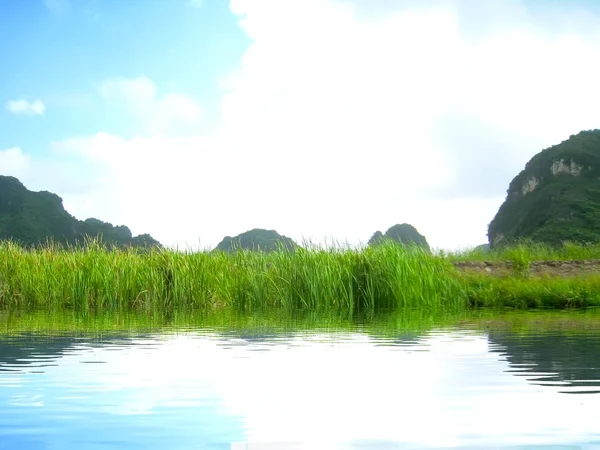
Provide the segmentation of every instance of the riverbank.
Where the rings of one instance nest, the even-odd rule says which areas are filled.
[[[564,277],[562,278],[596,275],[600,275],[600,259],[592,259],[590,260],[551,260],[531,261],[525,269],[520,265],[511,261],[457,261],[452,263],[455,268],[461,272],[497,276],[513,276],[515,272],[524,270],[532,276],[537,276]]]
[[[94,241],[80,248],[43,247],[26,250],[8,241],[0,244],[0,310],[47,310],[68,309],[83,312],[119,311],[152,312],[178,312],[223,310],[252,311],[268,308],[291,310],[336,311],[355,314],[367,311],[413,308],[440,308],[460,310],[476,307],[561,308],[600,306],[600,258],[568,260],[567,255],[596,254],[597,248],[569,247],[569,253],[540,252],[541,247],[520,247],[487,254],[487,261],[465,253],[458,255],[433,254],[416,247],[408,248],[391,243],[361,249],[333,248],[299,248],[292,252],[183,252],[161,249],[147,251],[107,249]]]

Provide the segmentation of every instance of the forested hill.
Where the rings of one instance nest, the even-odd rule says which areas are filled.
[[[10,239],[25,245],[45,243],[49,240],[65,244],[71,244],[82,243],[86,236],[93,237],[100,237],[105,244],[121,247],[130,246],[137,247],[160,246],[159,242],[154,239],[148,234],[144,234],[134,237],[127,226],[117,226],[92,218],[81,221],[72,216],[64,209],[61,197],[55,194],[45,191],[36,192],[28,190],[18,179],[8,176],[0,176],[0,240]]]
[[[598,242],[600,238],[600,130],[580,132],[559,144],[546,149],[535,155],[512,181],[509,186],[506,199],[490,224],[488,230],[488,237],[492,247],[524,239],[556,245],[565,241],[580,242]]]
[[[290,251],[295,249],[297,245],[292,239],[281,235],[274,230],[256,229],[252,229],[233,237],[227,236],[217,245],[216,250],[231,252],[240,249],[269,252],[281,249]]]
[[[417,245],[428,251],[431,251],[429,245],[425,237],[419,233],[415,227],[409,224],[404,223],[402,224],[397,224],[389,228],[385,233],[381,233],[381,231],[376,231],[370,239],[368,243],[370,245],[376,245],[383,240],[388,239],[406,245]]]

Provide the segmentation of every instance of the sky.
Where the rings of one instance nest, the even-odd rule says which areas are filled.
[[[80,220],[90,217],[129,227],[134,234],[149,233],[165,245],[183,248],[212,248],[223,238],[255,228],[273,229],[298,241],[366,243],[373,233],[399,223],[412,223],[434,248],[456,250],[487,242],[487,227],[505,198],[508,185],[533,155],[583,130],[600,128],[600,3],[593,0],[487,0],[0,0],[0,174],[16,176],[30,189],[57,192],[67,210]]]

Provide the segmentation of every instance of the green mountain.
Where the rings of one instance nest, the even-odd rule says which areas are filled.
[[[473,251],[476,252],[481,252],[486,253],[490,251],[490,245],[487,243],[483,244],[481,244],[473,248]]]
[[[552,245],[558,245],[565,241],[580,242],[596,242],[600,240],[600,130],[580,132],[559,144],[546,149],[534,156],[520,173],[510,183],[505,201],[488,227],[488,239],[492,247],[509,243],[519,239],[527,239]]]
[[[368,245],[375,245],[385,239],[389,239],[406,245],[413,244],[422,247],[430,252],[430,248],[425,237],[418,232],[412,225],[404,223],[405,224],[397,224],[389,228],[384,234],[379,231],[375,232],[368,242]]]
[[[6,176],[0,176],[0,240],[10,239],[25,245],[44,243],[51,239],[55,242],[66,244],[83,243],[86,236],[95,237],[101,236],[104,243],[121,247],[130,246],[139,247],[160,246],[160,243],[147,234],[134,237],[127,226],[114,226],[108,223],[92,218],[81,221],[72,216],[64,209],[61,198],[55,194],[45,191],[37,192],[29,191],[17,178]]]
[[[231,252],[238,249],[257,250],[268,252],[279,250],[280,247],[285,250],[292,251],[298,246],[292,239],[278,234],[275,230],[253,229],[233,237],[227,236],[216,246],[216,250]]]

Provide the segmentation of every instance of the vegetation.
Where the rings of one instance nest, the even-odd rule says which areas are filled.
[[[573,308],[580,308],[594,306],[600,306],[600,275],[587,276],[570,278],[554,277],[540,277],[514,276],[496,277],[478,274],[463,274],[462,277],[467,291],[470,305],[477,307],[507,307],[524,309],[529,308],[552,308],[556,309]]]
[[[127,226],[114,226],[108,223],[92,218],[81,221],[72,216],[64,209],[61,198],[55,194],[46,191],[38,192],[29,191],[17,178],[5,176],[0,176],[0,241],[9,239],[27,246],[43,244],[50,240],[56,243],[69,244],[82,244],[87,237],[101,237],[103,242],[108,245],[120,247],[131,246],[138,247],[159,246],[160,243],[147,234],[134,237]]]
[[[489,254],[513,260],[515,271],[504,277],[459,272],[452,263],[465,255],[433,255],[419,247],[399,245],[388,241],[359,250],[344,248],[298,248],[293,252],[216,251],[192,253],[161,249],[140,250],[135,248],[109,249],[97,242],[75,247],[51,246],[26,248],[5,240],[0,245],[0,310],[56,310],[65,308],[84,313],[104,311],[138,311],[167,313],[216,310],[251,311],[270,309],[341,312],[352,315],[376,311],[412,308],[458,310],[470,307],[558,308],[600,306],[600,274],[567,278],[529,275],[528,268],[531,259],[543,256],[543,246],[495,250]],[[585,247],[573,245],[564,248],[563,256],[582,253]],[[599,250],[593,247],[590,255]]]
[[[93,313],[85,313],[63,309],[47,311],[7,311],[0,315],[0,336],[20,332],[48,334],[52,333],[64,336],[68,333],[108,335],[129,332],[145,333],[159,331],[163,333],[172,331],[208,328],[229,334],[232,329],[240,336],[261,336],[287,332],[296,332],[305,330],[318,331],[373,331],[380,335],[387,334],[391,337],[398,337],[398,332],[413,333],[428,331],[434,328],[449,328],[458,323],[477,323],[491,314],[485,312],[462,310],[437,312],[423,309],[406,309],[394,311],[368,312],[357,314],[334,310],[329,311],[293,310],[271,308],[250,313],[226,309],[221,309],[208,312],[198,311],[191,313],[176,311],[169,315],[156,310],[149,314],[138,314],[134,312],[121,312],[105,311]]]
[[[452,261],[509,261],[526,260],[531,262],[536,261],[552,261],[583,260],[600,259],[600,242],[591,244],[580,244],[573,242],[565,241],[558,245],[552,245],[544,243],[527,240],[521,240],[510,246],[502,246],[491,249],[479,246],[472,249],[454,252],[443,256]]]
[[[502,276],[493,276],[476,273],[464,273],[460,275],[468,292],[469,302],[472,306],[528,308],[564,308],[600,306],[600,273],[567,278],[547,275],[532,276],[530,266],[533,261],[564,261],[600,259],[600,243],[585,245],[569,242],[557,246],[536,242],[522,240],[512,246],[504,246],[489,250],[479,247],[466,251],[441,256],[452,262],[473,261],[486,261],[493,262],[506,261],[511,263],[512,269],[510,274]]]
[[[245,250],[271,252],[281,250],[292,251],[298,246],[292,239],[281,235],[274,230],[257,229],[253,229],[234,237],[227,236],[216,246],[216,250],[230,252],[236,251],[240,249]]]
[[[258,336],[284,332],[339,330],[344,331],[360,331],[381,336],[397,337],[401,334],[425,332],[435,329],[450,330],[457,327],[489,332],[497,335],[502,332],[509,332],[514,335],[536,334],[544,330],[559,330],[572,336],[586,333],[597,334],[600,329],[600,309],[589,308],[584,310],[557,311],[476,309],[439,312],[421,309],[406,309],[359,315],[336,311],[320,312],[300,310],[270,309],[249,314],[228,309],[188,314],[184,312],[145,314],[106,311],[92,314],[63,309],[48,311],[6,311],[0,315],[0,336],[17,332],[40,334],[46,338],[50,332],[64,337],[69,333],[105,335],[127,332],[138,333],[163,332],[209,328],[229,334],[232,329],[240,336]]]
[[[412,225],[404,223],[405,224],[397,224],[389,228],[384,234],[377,230],[370,239],[368,243],[370,245],[376,245],[385,240],[389,240],[406,245],[415,245],[421,247],[427,251],[430,251],[430,248],[425,237],[418,232]]]
[[[475,247],[474,248],[475,251],[483,253],[486,253],[490,251],[490,245],[487,243],[483,244],[482,244]]]
[[[356,311],[413,307],[464,307],[466,300],[464,289],[448,261],[433,256],[418,248],[409,248],[389,243],[361,250],[312,248],[297,248],[295,252],[255,252],[244,250],[234,252],[186,253],[169,250],[153,250],[143,253],[135,249],[108,249],[92,243],[84,247],[67,249],[49,247],[32,249],[25,249],[9,242],[0,243],[0,307],[9,309],[54,308],[72,308],[79,311],[122,310],[126,309],[173,311],[224,308],[248,310],[270,307],[293,309]]]
[[[600,241],[600,171],[600,130],[582,132],[557,145],[544,150],[532,158],[526,165],[524,170],[512,180],[508,189],[506,199],[488,228],[488,237],[492,247],[509,244],[524,238],[553,245],[559,245],[565,241],[584,243],[592,243]]]

